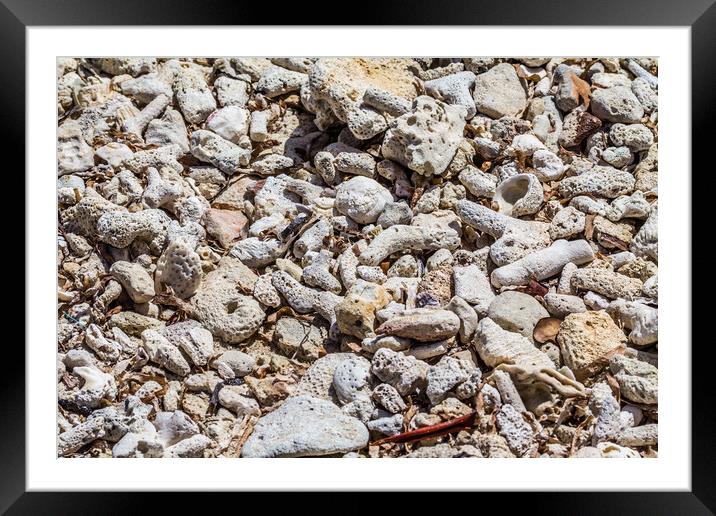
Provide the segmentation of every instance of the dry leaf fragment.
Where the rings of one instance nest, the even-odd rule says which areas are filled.
[[[561,320],[553,317],[548,317],[539,320],[534,329],[533,336],[534,341],[542,344],[555,339],[560,330]]]
[[[550,291],[547,287],[534,279],[530,279],[530,280],[525,290],[525,292],[533,296],[543,297]]]
[[[575,74],[571,71],[570,77],[576,90],[578,95],[587,109],[589,108],[590,100],[590,85],[585,81],[581,79]]]
[[[586,239],[591,241],[593,238],[594,222],[596,215],[592,214],[588,214],[585,219],[585,229],[584,231]]]

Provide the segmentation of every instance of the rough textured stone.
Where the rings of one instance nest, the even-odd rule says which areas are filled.
[[[419,174],[426,176],[441,175],[451,162],[460,143],[464,126],[465,108],[458,106],[452,106],[426,96],[416,98],[412,111],[395,119],[391,124],[387,132],[381,149],[384,157],[397,161]]]
[[[286,400],[278,409],[260,419],[242,449],[242,457],[254,458],[261,457],[296,457],[321,456],[347,452],[364,447],[368,443],[369,432],[360,420],[346,415],[331,402],[307,396],[297,396]]]
[[[239,293],[239,291],[251,292],[256,281],[256,275],[238,260],[226,256],[220,264],[219,268],[207,274],[200,288],[191,300],[195,313],[196,318],[216,337],[231,343],[239,343],[245,340],[255,333],[263,322],[265,315],[258,302],[251,297]]]
[[[372,363],[372,372],[381,380],[395,387],[401,395],[406,395],[411,393],[418,389],[424,389],[426,384],[429,365],[413,357],[411,357],[391,350],[386,348],[381,348],[375,353]]]
[[[342,183],[337,187],[335,208],[341,213],[362,224],[375,223],[387,204],[393,200],[390,192],[375,180],[360,175]]]
[[[599,371],[605,367],[611,357],[624,351],[626,342],[626,336],[604,310],[570,314],[562,322],[557,339],[565,364],[573,371],[578,381]]]
[[[375,321],[375,311],[380,309],[387,305],[390,300],[389,295],[385,288],[379,285],[361,280],[357,280],[340,303],[335,308],[336,320],[339,330],[343,333],[361,338],[365,338],[373,333]]]
[[[620,123],[638,123],[644,115],[644,110],[636,96],[632,93],[631,89],[625,86],[614,86],[606,89],[596,88],[591,95],[591,104],[592,113],[603,120]]]

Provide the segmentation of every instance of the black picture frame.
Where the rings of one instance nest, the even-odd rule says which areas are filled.
[[[335,16],[344,11],[333,2],[316,1],[291,10],[280,20],[267,12],[273,9],[260,3],[171,0],[0,0],[0,62],[5,67],[0,75],[1,130],[4,146],[24,150],[25,124],[25,70],[26,48],[25,30],[28,26],[107,25],[232,25],[291,24],[306,25],[351,23],[357,25],[530,25],[691,26],[692,106],[699,106],[692,113],[692,157],[695,171],[697,162],[709,163],[707,153],[711,153],[713,129],[709,119],[716,114],[716,94],[712,85],[716,60],[716,5],[713,0],[606,0],[538,1],[484,2],[465,0],[364,1],[351,16]],[[708,340],[692,347],[692,492],[550,493],[510,493],[510,501],[530,503],[530,513],[620,514],[624,513],[673,514],[713,514],[716,509],[716,493],[714,477],[714,427],[711,409],[716,406],[713,386],[709,386],[711,344]],[[125,514],[146,512],[146,501],[141,497],[124,493],[27,493],[25,485],[25,354],[22,347],[5,343],[5,356],[24,367],[6,368],[0,378],[0,510],[9,514]],[[199,500],[193,495],[173,493],[162,509],[168,512],[174,504],[188,510]],[[692,270],[701,270],[710,254],[693,254]],[[691,345],[691,330],[686,328],[682,342],[667,344],[684,347]],[[355,506],[369,508],[368,502],[355,499]],[[481,494],[481,506],[491,495]],[[302,495],[291,502],[300,507]],[[328,493],[322,503],[331,504]],[[685,174],[686,170],[667,172]],[[317,13],[335,14],[321,17]],[[418,494],[414,500],[425,499]],[[684,157],[685,169],[689,158]]]

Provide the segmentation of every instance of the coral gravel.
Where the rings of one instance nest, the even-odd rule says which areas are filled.
[[[617,457],[650,458],[658,455],[658,62],[650,58],[129,58],[62,58],[57,61],[57,199],[58,205],[57,454],[66,457]]]

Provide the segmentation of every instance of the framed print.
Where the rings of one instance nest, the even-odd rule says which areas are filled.
[[[535,491],[529,497],[564,500],[585,512],[711,513],[716,504],[709,486],[712,455],[707,346],[692,346],[691,162],[706,149],[715,9],[709,2],[589,5],[499,4],[489,8],[465,3],[363,6],[348,26],[319,23],[300,12],[292,25],[261,25],[266,14],[253,6],[234,10],[224,5],[3,2],[4,94],[8,149],[23,149],[19,127],[25,128],[27,346],[6,378],[2,507],[11,513],[83,511],[92,490],[118,512],[137,510],[140,502],[111,491],[323,491],[340,490]]]

